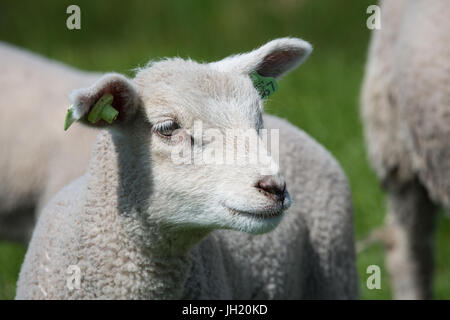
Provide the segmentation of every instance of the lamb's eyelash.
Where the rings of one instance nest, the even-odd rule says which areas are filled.
[[[175,121],[171,120],[167,120],[162,122],[154,124],[153,126],[153,130],[155,131],[159,131],[170,130],[173,125],[174,125]]]

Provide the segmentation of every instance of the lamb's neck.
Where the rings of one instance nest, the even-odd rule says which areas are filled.
[[[109,133],[104,132],[98,138],[89,167],[85,210],[82,223],[86,228],[82,237],[82,244],[85,249],[95,251],[92,255],[87,254],[88,259],[87,268],[91,267],[91,280],[110,278],[108,298],[122,296],[125,291],[128,298],[165,299],[174,299],[182,297],[185,282],[190,269],[189,258],[189,249],[204,236],[204,232],[181,232],[170,227],[151,222],[148,218],[152,210],[149,199],[153,189],[148,164],[136,162],[142,150],[130,143],[118,146]]]

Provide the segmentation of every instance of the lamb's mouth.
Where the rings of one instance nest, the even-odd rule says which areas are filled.
[[[280,208],[281,209],[276,209],[261,211],[244,211],[235,209],[228,207],[226,207],[231,214],[236,215],[242,215],[249,216],[254,218],[263,219],[269,219],[279,217],[283,214],[284,210]]]

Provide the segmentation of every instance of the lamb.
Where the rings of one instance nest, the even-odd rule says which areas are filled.
[[[424,0],[404,1],[383,1],[381,5],[381,29],[373,32],[362,93],[362,115],[370,160],[381,182],[387,191],[388,201],[385,238],[387,249],[387,266],[391,276],[394,297],[401,299],[422,299],[431,297],[431,290],[433,263],[433,237],[437,207],[450,208],[450,33],[450,23],[447,14],[448,1],[437,0],[430,3]]]
[[[295,38],[282,38],[274,40],[251,52],[232,56],[217,62],[200,64],[194,61],[175,58],[152,62],[130,79],[115,73],[105,74],[90,87],[73,91],[70,97],[74,117],[84,124],[101,130],[95,142],[87,172],[59,192],[44,209],[35,228],[18,280],[17,299],[297,299],[303,298],[342,299],[358,298],[358,286],[355,262],[351,197],[347,180],[339,165],[326,150],[306,134],[282,119],[262,114],[263,105],[261,96],[248,75],[255,72],[263,77],[279,78],[302,63],[312,50],[306,41]],[[279,151],[279,165],[273,154],[263,153],[259,162],[241,165],[237,162],[223,164],[200,162],[174,163],[174,153],[193,151],[189,159],[218,150],[222,143],[215,144],[194,133],[197,121],[202,122],[203,132],[210,129],[222,134],[228,129],[243,129],[259,142],[264,138],[257,133],[261,127],[279,130],[279,139],[269,137]],[[95,103],[106,93],[113,94],[112,107],[120,113],[112,125],[102,120],[92,125],[86,118]],[[252,156],[255,150],[248,144],[242,153],[236,154],[236,160]],[[78,270],[79,282],[73,280],[74,270]],[[271,174],[261,174],[266,169],[270,169]],[[279,172],[282,167],[287,179]]]
[[[53,195],[68,183],[83,174],[87,168],[91,146],[98,132],[87,127],[75,127],[69,132],[65,133],[61,130],[60,119],[64,118],[67,96],[74,87],[90,85],[100,74],[79,71],[62,64],[54,62],[0,41],[0,102],[2,113],[0,120],[0,148],[2,152],[0,159],[0,239],[27,243],[31,236],[37,214]],[[66,164],[70,158],[70,165]]]

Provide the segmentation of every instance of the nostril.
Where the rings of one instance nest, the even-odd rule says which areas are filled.
[[[285,196],[286,188],[286,183],[284,182],[281,184],[277,182],[274,178],[270,176],[266,176],[257,183],[256,188],[257,188],[265,193],[272,195],[274,195],[278,197],[280,201],[283,201]]]

